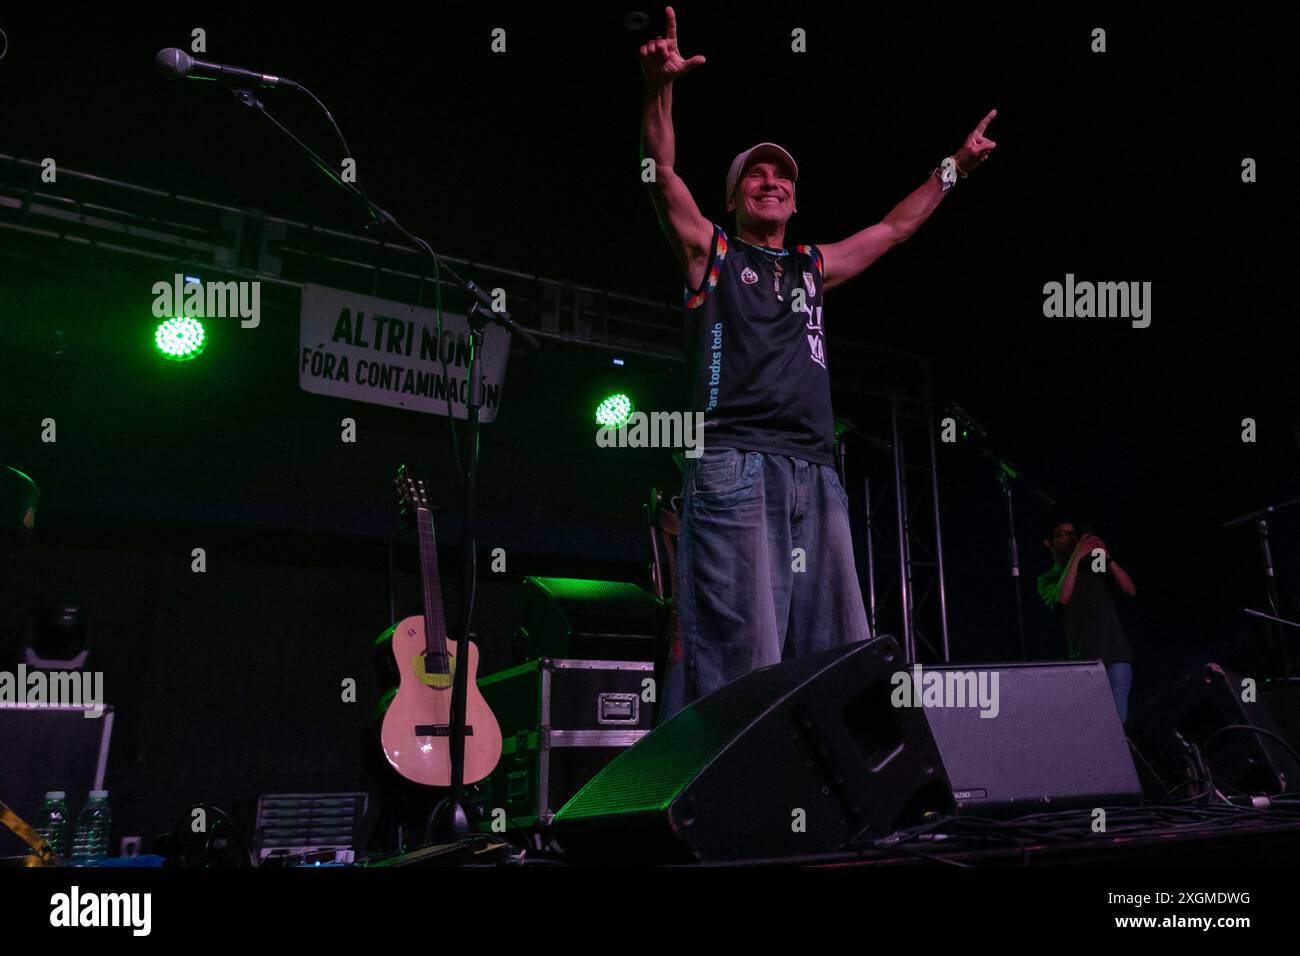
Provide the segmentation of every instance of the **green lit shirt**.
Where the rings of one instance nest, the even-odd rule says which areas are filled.
[[[1070,602],[1062,606],[1058,600],[1059,587],[1067,566],[1056,566],[1039,576],[1037,582],[1038,592],[1048,607],[1062,618],[1070,659],[1101,659],[1105,665],[1134,661],[1134,655],[1125,637],[1113,599],[1118,587],[1110,572],[1093,572],[1090,559],[1079,563]]]

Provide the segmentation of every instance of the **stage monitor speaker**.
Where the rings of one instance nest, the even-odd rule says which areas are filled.
[[[521,582],[519,624],[515,634],[516,652],[524,660],[547,658],[624,661],[651,661],[655,659],[656,637],[660,630],[660,607],[649,592],[634,583],[579,579],[528,576]]]
[[[1275,794],[1300,790],[1300,764],[1278,737],[1283,736],[1264,702],[1253,697],[1261,690],[1244,684],[1241,676],[1213,662],[1202,666],[1150,702],[1130,722],[1130,732],[1138,749],[1151,763],[1154,772],[1146,782],[1151,796],[1158,801],[1181,783],[1188,784],[1176,794],[1183,798],[1208,792],[1210,782],[1226,794]],[[1202,776],[1203,769],[1209,772],[1209,781]]]
[[[923,666],[913,685],[920,684],[922,695],[930,684],[942,692],[944,701],[965,700],[966,706],[926,706],[924,710],[954,793],[958,815],[1005,817],[1050,810],[1133,804],[1141,799],[1141,788],[1105,669],[1100,662],[1049,662],[1004,664]]]
[[[876,838],[920,822],[926,812],[953,813],[953,798],[922,710],[891,706],[891,676],[905,666],[894,640],[882,637],[755,670],[691,705],[618,756],[560,810],[555,821],[555,838],[570,856],[595,862],[676,862],[754,859],[828,852],[862,839]]]

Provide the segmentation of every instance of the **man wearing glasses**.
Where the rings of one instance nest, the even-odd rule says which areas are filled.
[[[1053,557],[1054,566],[1038,577],[1038,592],[1048,607],[1062,615],[1071,659],[1100,659],[1106,667],[1121,722],[1126,721],[1134,655],[1125,637],[1113,599],[1117,592],[1134,598],[1135,587],[1129,575],[1110,555],[1103,541],[1092,533],[1079,534],[1072,522],[1059,522],[1044,543]]]

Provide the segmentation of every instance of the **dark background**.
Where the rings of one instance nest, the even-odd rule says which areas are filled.
[[[787,242],[832,242],[883,217],[995,106],[996,158],[956,189],[916,237],[828,299],[831,364],[838,337],[915,351],[931,359],[937,400],[957,400],[989,430],[991,443],[1059,502],[1055,510],[1018,498],[1030,657],[1063,656],[1062,641],[1030,585],[1049,560],[1039,541],[1055,517],[1093,524],[1133,575],[1139,596],[1123,613],[1138,658],[1135,703],[1206,659],[1257,668],[1258,634],[1240,623],[1240,606],[1262,606],[1257,544],[1251,530],[1219,531],[1223,519],[1298,494],[1295,256],[1295,74],[1281,33],[1215,16],[1055,16],[930,10],[910,22],[855,5],[682,4],[677,6],[683,53],[709,59],[675,91],[679,168],[707,216],[722,217],[721,180],[732,155],[760,139],[782,142],[800,162],[799,205]],[[165,830],[196,799],[229,804],[246,815],[259,792],[367,787],[358,734],[378,696],[369,644],[390,621],[383,542],[397,525],[386,480],[401,461],[432,476],[451,614],[459,599],[459,494],[444,420],[299,393],[290,355],[297,340],[295,299],[264,297],[267,333],[256,345],[218,334],[199,363],[166,366],[139,347],[155,268],[111,270],[67,251],[35,260],[8,238],[0,267],[0,460],[33,475],[44,493],[35,547],[5,561],[7,641],[47,602],[73,597],[93,613],[96,666],[120,715],[108,781],[122,834]],[[3,153],[334,228],[360,229],[357,210],[285,142],[213,84],[168,83],[153,72],[153,54],[207,29],[207,58],[291,76],[313,89],[345,130],[369,193],[439,252],[670,302],[681,282],[639,179],[640,43],[662,31],[662,9],[650,8],[651,32],[629,29],[630,4],[437,3],[417,12],[304,13],[207,11],[3,20]],[[501,417],[483,433],[482,545],[507,549],[508,573],[482,576],[477,619],[487,670],[510,663],[511,596],[522,573],[645,580],[639,505],[652,485],[671,486],[676,469],[656,452],[599,452],[589,441],[591,397],[620,384],[667,408],[686,384],[679,364],[639,360],[614,373],[604,352],[551,345],[541,354],[513,350]],[[1002,503],[992,470],[969,445],[938,446],[954,659],[986,662],[1018,657]],[[1090,281],[1151,281],[1154,321],[1044,319],[1042,285],[1069,274]],[[276,91],[267,106],[330,158],[338,155],[327,127],[304,101]],[[1274,523],[1274,554],[1292,594],[1300,567],[1296,514]],[[407,548],[398,614],[412,612],[417,593]],[[867,415],[860,395],[836,394],[838,413]],[[340,417],[357,418],[361,441],[339,443]],[[343,677],[359,680],[359,704],[338,702]],[[191,548],[207,548],[208,574],[189,573]],[[1092,27],[1108,29],[1108,53],[1089,53]],[[57,419],[59,442],[41,443],[39,421]],[[807,30],[809,53],[790,52],[792,28]],[[1258,160],[1259,183],[1240,182],[1245,156]],[[507,29],[507,53],[490,53],[490,31]],[[1240,441],[1244,417],[1258,421],[1258,442]]]

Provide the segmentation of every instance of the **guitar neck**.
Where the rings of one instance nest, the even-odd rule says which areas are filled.
[[[426,654],[433,656],[445,666],[447,659],[447,648],[444,611],[440,583],[436,541],[431,512],[425,506],[417,509],[417,521],[424,602],[424,614],[426,645]]]

